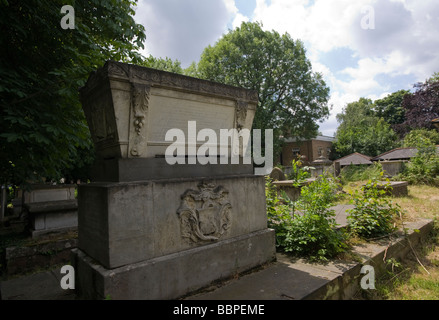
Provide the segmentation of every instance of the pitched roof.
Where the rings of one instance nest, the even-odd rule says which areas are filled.
[[[326,141],[331,142],[335,141],[335,137],[326,136],[322,136],[320,135],[310,139],[298,139],[295,137],[285,138],[284,141],[288,143],[302,141],[309,141],[313,140],[322,141]]]
[[[417,152],[417,149],[412,147],[410,148],[398,148],[388,151],[377,156],[371,159],[372,161],[387,160],[402,160],[409,159],[415,156]]]
[[[364,165],[372,164],[371,157],[356,152],[336,160],[335,161],[340,163],[341,166],[354,165],[361,165],[366,164]]]

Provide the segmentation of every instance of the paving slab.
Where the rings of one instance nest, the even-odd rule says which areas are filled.
[[[331,207],[332,210],[334,210],[335,218],[336,222],[339,226],[340,228],[342,227],[346,227],[348,224],[347,215],[347,210],[349,210],[355,208],[355,205],[351,205],[341,204],[343,205],[339,205]]]
[[[61,277],[63,276],[60,272],[60,268],[46,271],[24,276],[19,277],[0,282],[1,298],[3,300],[74,300],[75,298],[74,290],[65,290],[61,288],[60,283]]]

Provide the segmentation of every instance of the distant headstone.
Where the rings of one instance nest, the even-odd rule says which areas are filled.
[[[284,173],[280,168],[276,167],[275,167],[270,174],[270,178],[276,181],[282,181],[286,180],[286,177]]]
[[[28,214],[28,218],[30,223],[30,231],[33,237],[41,236],[48,233],[61,232],[77,228],[78,224],[78,204],[75,198],[75,191],[76,185],[62,185],[33,185],[29,191],[23,192],[24,200],[24,206]]]

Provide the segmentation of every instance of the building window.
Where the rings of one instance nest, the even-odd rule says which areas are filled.
[[[331,148],[329,147],[327,147],[327,156],[329,159],[331,152]]]
[[[300,148],[293,148],[292,151],[293,157],[296,157],[300,155]]]
[[[318,155],[319,157],[323,155],[323,148],[322,147],[318,147]]]

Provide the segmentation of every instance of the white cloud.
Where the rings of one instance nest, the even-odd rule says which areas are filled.
[[[227,25],[234,12],[232,5],[235,1],[215,0],[187,0],[183,1],[179,0],[141,0],[138,4],[135,17],[137,22],[143,24],[146,30],[146,52],[151,54],[156,57],[167,57],[180,60],[184,66],[188,66],[192,61],[198,60],[202,52],[209,44],[213,45],[227,29]]]
[[[237,13],[232,23],[232,29],[234,29],[238,27],[243,23],[241,22],[248,22],[249,20],[249,18],[240,13]]]
[[[256,5],[251,20],[262,22],[264,30],[275,30],[282,34],[287,32],[295,39],[303,40],[307,49],[307,56],[311,60],[314,71],[320,72],[331,89],[331,102],[334,107],[329,123],[332,128],[337,113],[348,103],[357,100],[361,97],[380,98],[399,85],[406,90],[408,83],[397,83],[396,79],[407,81],[423,81],[439,68],[439,7],[436,0],[356,0],[256,0]],[[191,62],[199,59],[201,53],[208,44],[213,45],[229,27],[236,28],[244,21],[249,21],[249,17],[240,12],[234,0],[139,0],[136,20],[145,25],[147,37],[146,46],[147,52],[157,56],[179,59],[185,67]],[[335,49],[342,53],[349,52],[354,53],[354,58],[346,57],[346,64],[343,68],[343,59],[337,59],[337,70],[333,71],[331,61],[322,62],[320,58]],[[373,9],[375,30],[365,30],[361,28],[361,22],[367,12],[362,10],[367,6]]]
[[[294,38],[303,40],[308,50],[307,56],[311,60],[314,70],[322,73],[326,82],[331,88],[331,98],[330,103],[334,106],[331,117],[320,129],[333,128],[335,123],[335,115],[348,103],[366,97],[373,99],[381,98],[390,92],[389,83],[383,83],[381,78],[391,79],[411,75],[417,81],[423,81],[439,68],[439,7],[436,0],[425,1],[405,0],[316,0],[312,2],[304,0],[258,0],[253,20],[262,22],[266,30],[275,30],[281,33],[287,32]],[[347,65],[340,73],[333,74],[329,66],[320,62],[319,57],[324,53],[339,48],[347,48],[356,53],[356,65]],[[362,29],[361,20],[369,17],[374,17],[374,29]],[[401,83],[401,89],[407,88],[408,84]],[[372,16],[365,8],[373,9]]]

